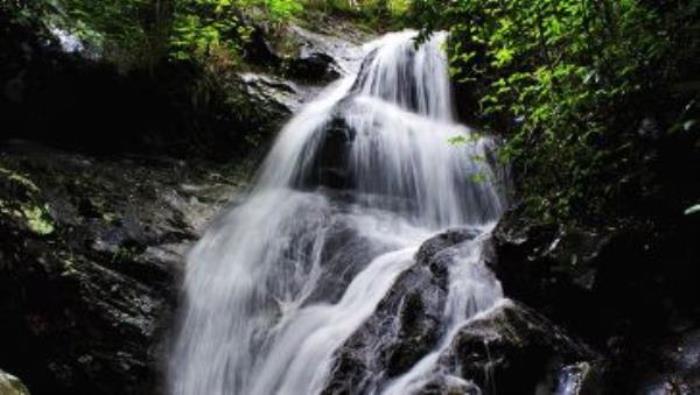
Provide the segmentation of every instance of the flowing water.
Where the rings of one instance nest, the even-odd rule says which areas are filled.
[[[489,162],[491,143],[456,123],[444,50],[445,34],[437,34],[419,47],[415,43],[416,32],[406,31],[387,35],[365,46],[366,57],[357,71],[330,86],[318,99],[307,105],[283,129],[246,200],[222,215],[210,228],[189,255],[181,325],[170,369],[170,393],[179,395],[220,394],[268,395],[303,395],[320,393],[328,380],[335,352],[373,313],[400,274],[415,264],[414,256],[423,241],[450,227],[467,226],[487,231],[504,206]],[[482,263],[480,241],[476,241],[462,254],[456,255],[449,271],[449,292],[444,315],[445,337],[438,347],[403,376],[390,382],[377,378],[371,392],[408,395],[430,377],[439,354],[457,328],[472,316],[498,302],[503,297],[498,283]],[[462,135],[467,144],[450,144],[450,139]]]

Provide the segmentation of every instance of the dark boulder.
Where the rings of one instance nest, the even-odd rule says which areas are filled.
[[[541,315],[518,303],[505,300],[497,306],[478,316],[464,326],[454,338],[450,347],[441,357],[441,364],[454,375],[475,383],[487,393],[496,394],[563,393],[556,391],[563,381],[567,383],[574,381],[578,388],[576,392],[567,392],[567,394],[590,394],[599,393],[598,382],[603,371],[602,358],[587,345],[571,337],[563,330]]]
[[[337,353],[337,358],[330,381],[323,394],[358,394],[366,392],[370,386],[379,384],[370,381],[372,374],[384,380],[394,378],[407,371],[418,361],[432,350],[443,334],[444,328],[441,323],[447,294],[447,283],[444,276],[435,274],[432,268],[446,265],[453,253],[451,248],[473,239],[477,233],[473,230],[467,229],[456,229],[434,237],[424,243],[416,255],[416,264],[400,276],[392,288],[380,303],[375,312],[368,320],[343,346]]]
[[[605,352],[613,367],[610,371],[610,386],[631,393],[641,390],[643,376],[650,370],[669,372],[673,369],[649,369],[662,361],[660,339],[672,339],[699,328],[698,291],[694,278],[700,247],[694,239],[700,231],[699,222],[691,216],[677,216],[667,221],[631,221],[603,228],[566,225],[539,224],[516,210],[504,216],[494,233],[496,258],[488,263],[503,284],[505,295],[524,302]]]
[[[512,211],[503,218],[494,233],[497,260],[489,262],[503,284],[506,294],[544,312],[551,317],[575,328],[584,335],[595,337],[609,335],[626,326],[634,325],[648,333],[687,328],[695,324],[698,310],[690,300],[696,300],[697,291],[687,274],[693,272],[693,257],[698,257],[698,246],[692,240],[699,230],[698,221],[690,218],[679,218],[680,228],[663,228],[651,223],[631,223],[601,229],[570,226],[543,225],[532,222]],[[569,307],[573,305],[577,306],[575,312]]]
[[[382,387],[408,371],[431,352],[440,351],[430,379],[420,390],[420,394],[533,393],[537,390],[552,393],[561,386],[577,389],[570,394],[596,393],[603,370],[602,357],[583,342],[572,337],[548,319],[523,305],[504,299],[491,308],[467,321],[451,339],[447,337],[444,316],[448,294],[448,270],[456,254],[482,233],[472,229],[455,229],[436,236],[423,243],[416,255],[416,264],[401,275],[371,317],[338,351],[330,380],[323,394],[361,394]],[[483,252],[487,258],[490,253],[488,246]],[[451,342],[441,348],[439,344],[444,341]]]
[[[296,181],[297,186],[303,188],[315,188],[320,186],[340,190],[353,188],[354,182],[350,167],[350,154],[353,141],[355,137],[355,132],[342,117],[335,117],[315,132],[315,137],[305,146],[306,152],[302,157],[306,158],[305,171],[301,173]]]
[[[502,283],[507,296],[539,309],[556,320],[576,319],[581,313],[581,309],[590,306],[582,306],[577,304],[589,294],[597,279],[598,267],[596,259],[604,245],[609,242],[610,235],[577,229],[566,229],[553,225],[531,224],[513,214],[507,214],[494,231],[494,244],[496,252],[493,259],[487,262]],[[570,317],[560,316],[569,312],[569,307],[574,304],[578,305],[578,311]]]
[[[298,26],[290,25],[272,33],[261,26],[254,27],[249,39],[244,48],[244,58],[251,64],[262,66],[272,72],[302,83],[315,85],[329,82],[338,78],[345,72],[341,62],[347,65],[348,59],[359,55],[355,54],[359,45],[352,42],[345,38],[338,37],[331,32],[327,35],[315,33]]]
[[[333,57],[327,54],[315,52],[307,55],[291,59],[287,64],[287,75],[292,78],[304,81],[319,82],[328,82],[336,79],[340,77],[341,73],[338,66]]]
[[[302,105],[309,98],[310,92],[302,87],[292,82],[276,76],[251,72],[246,72],[229,77],[227,88],[234,92],[230,94],[231,105],[237,107],[237,119],[241,122],[245,122],[246,129],[250,134],[249,139],[257,136],[262,140],[259,142],[271,141],[274,134]]]
[[[636,376],[623,375],[619,378],[621,382],[631,380],[640,383],[639,388],[642,393],[693,394],[700,393],[700,330],[695,329],[682,334],[676,335],[660,340],[644,351],[646,355],[642,358],[630,359],[629,364],[635,366]]]
[[[333,20],[325,29],[319,24],[312,26],[312,31],[296,25],[289,25],[283,33],[287,39],[295,44],[293,52],[289,54],[289,59],[307,59],[311,60],[318,57],[319,65],[328,65],[324,69],[327,73],[314,76],[306,76],[306,78],[331,77],[336,73],[344,74],[346,72],[356,69],[362,61],[365,55],[361,45],[371,40],[371,36],[342,20]]]
[[[305,303],[326,302],[334,303],[340,300],[348,286],[356,276],[364,268],[364,264],[371,261],[376,257],[390,250],[390,246],[375,241],[363,235],[361,231],[357,229],[356,225],[342,216],[335,216],[332,223],[327,226],[325,233],[325,238],[321,256],[319,260],[324,268],[316,287]],[[334,200],[339,200],[345,198],[341,196],[333,196]]]

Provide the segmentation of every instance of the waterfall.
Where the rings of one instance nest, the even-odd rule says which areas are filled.
[[[504,206],[489,161],[492,143],[455,122],[447,63],[443,48],[446,35],[439,32],[417,47],[415,31],[405,31],[385,36],[365,46],[366,57],[355,73],[329,86],[316,100],[308,104],[283,128],[245,201],[227,211],[210,227],[188,257],[181,322],[169,372],[169,389],[172,394],[308,395],[321,393],[326,383],[336,350],[368,319],[399,276],[415,264],[414,256],[423,241],[450,227],[469,226],[487,231]],[[491,306],[501,298],[500,286],[483,265],[478,240],[450,267],[449,296],[444,318],[449,333],[471,316]],[[402,377],[388,383],[377,379],[373,393],[407,394],[428,374],[437,359],[432,353]],[[450,144],[451,137],[463,136],[468,144]]]

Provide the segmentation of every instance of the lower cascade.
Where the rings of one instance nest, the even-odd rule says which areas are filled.
[[[498,281],[484,264],[485,239],[504,208],[499,172],[490,165],[492,142],[455,122],[446,57],[442,49],[447,35],[439,33],[417,46],[417,32],[408,31],[389,34],[365,46],[366,57],[355,73],[332,84],[318,99],[308,104],[284,127],[247,198],[221,216],[209,229],[188,257],[182,316],[169,370],[169,392],[173,394],[301,395],[335,393],[329,382],[342,363],[341,350],[371,320],[377,321],[371,326],[390,334],[400,316],[374,317],[380,305],[410,306],[411,298],[391,291],[408,280],[422,258],[432,253],[437,235],[460,239],[439,252],[435,271],[443,267],[445,295],[436,295],[441,309],[433,326],[434,342],[399,373],[376,368],[363,373],[344,393],[403,395],[416,393],[441,374],[438,360],[465,323],[505,301]],[[366,360],[381,359],[382,333],[355,350]],[[467,388],[469,384],[459,377],[446,378],[456,388]],[[456,138],[467,143],[450,143]]]

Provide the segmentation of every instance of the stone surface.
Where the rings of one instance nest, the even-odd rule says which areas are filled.
[[[287,35],[291,36],[296,45],[296,51],[291,58],[304,59],[310,59],[316,54],[323,54],[333,59],[326,71],[333,73],[345,74],[349,71],[358,68],[363,58],[362,44],[370,41],[371,36],[362,32],[355,26],[342,21],[333,21],[326,25],[319,25],[313,26],[314,30],[322,32],[320,33],[298,26],[290,25],[287,30]],[[321,76],[332,76],[326,73]]]
[[[518,393],[554,393],[559,384],[559,376],[563,373],[572,374],[572,366],[584,363],[602,373],[602,357],[584,343],[572,337],[563,330],[544,317],[521,304],[509,300],[505,300],[494,308],[479,315],[461,329],[446,352],[441,357],[441,363],[450,374],[472,381],[489,393],[513,394]],[[579,393],[597,393],[597,381],[586,373],[581,380]]]
[[[287,73],[290,77],[305,81],[310,81],[314,82],[323,81],[329,82],[338,78],[341,76],[341,71],[334,58],[325,53],[317,52],[291,59],[287,65]]]
[[[535,222],[516,210],[505,215],[494,232],[495,256],[489,263],[502,283],[506,296],[522,301],[603,351],[611,367],[605,384],[626,393],[637,393],[652,385],[675,387],[677,382],[695,390],[693,374],[675,364],[666,362],[669,348],[664,343],[677,341],[700,328],[697,286],[694,279],[700,247],[695,240],[700,229],[700,220],[690,217],[673,217],[666,221],[628,222],[605,228],[575,226],[570,224],[542,224]],[[678,358],[688,358],[687,348],[678,352]]]
[[[23,378],[34,394],[155,394],[161,386],[162,359],[168,346],[165,340],[172,322],[184,260],[183,256],[210,218],[235,195],[245,178],[234,169],[207,163],[190,163],[164,158],[98,158],[23,144],[13,144],[0,150],[0,313],[0,365]]]
[[[299,179],[295,181],[300,188],[315,188],[321,186],[339,190],[351,189],[355,183],[350,170],[350,156],[352,145],[356,132],[348,126],[344,119],[336,117],[316,131],[317,140],[314,144],[307,147],[308,152],[306,155],[309,159],[308,171],[301,175]]]
[[[631,361],[631,363],[638,366],[639,376],[636,378],[640,384],[641,392],[657,394],[695,394],[700,393],[700,330],[695,329],[660,341],[650,349],[648,358]]]

